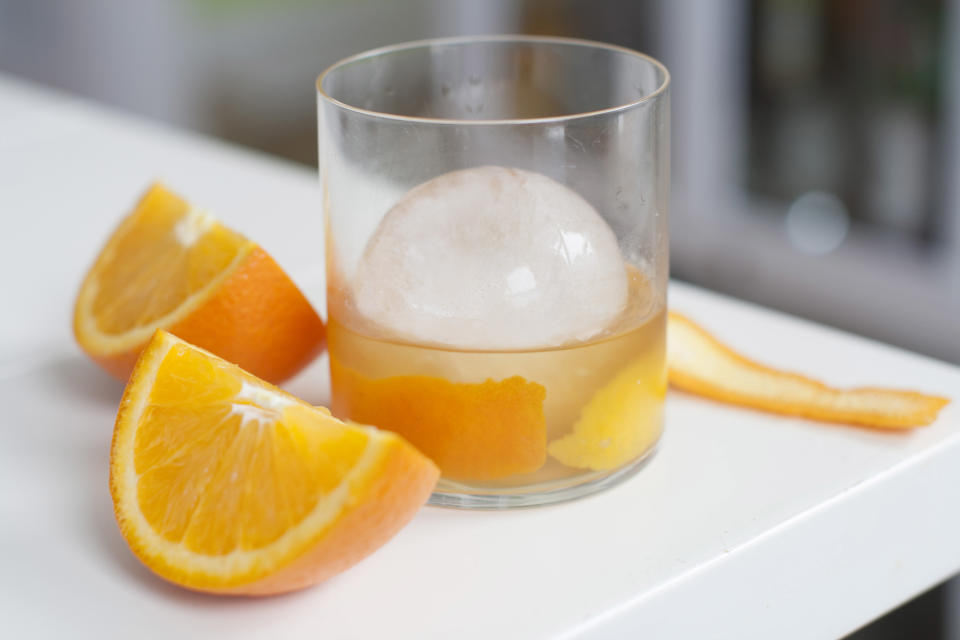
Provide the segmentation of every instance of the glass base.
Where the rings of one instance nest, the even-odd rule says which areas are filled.
[[[432,493],[427,504],[433,506],[449,508],[477,510],[502,510],[543,506],[565,502],[594,494],[616,485],[630,478],[646,465],[659,448],[655,445],[640,457],[626,466],[610,472],[597,472],[593,474],[569,479],[566,483],[554,482],[522,487],[516,489],[490,490],[481,490],[449,481],[441,480],[437,490]]]

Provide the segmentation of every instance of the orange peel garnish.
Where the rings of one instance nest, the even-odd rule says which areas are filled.
[[[535,471],[546,461],[546,427],[543,407],[546,391],[543,386],[519,376],[496,381],[490,379],[480,383],[455,383],[438,377],[419,375],[370,378],[344,364],[331,353],[330,368],[333,393],[332,412],[341,418],[395,432],[403,436],[439,466],[445,477],[460,480],[492,480]]]
[[[649,450],[659,437],[662,429],[663,402],[666,392],[666,379],[662,371],[662,360],[656,359],[662,374],[654,381],[650,379],[651,361],[642,357],[620,370],[606,385],[599,389],[583,407],[570,433],[548,443],[548,453],[564,465],[600,471],[615,469],[637,458]]]
[[[931,424],[950,399],[911,391],[867,387],[851,389],[837,389],[801,375],[771,368],[755,362],[732,350],[690,319],[676,312],[670,312],[668,322],[668,364],[670,384],[679,389],[719,401],[786,415],[792,415],[823,421],[847,423],[883,429],[906,429]]]

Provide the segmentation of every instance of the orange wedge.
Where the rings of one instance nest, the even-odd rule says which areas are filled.
[[[949,399],[910,391],[876,388],[836,389],[801,375],[777,370],[755,362],[735,352],[691,320],[678,313],[670,312],[668,323],[668,364],[670,384],[680,389],[720,401],[788,415],[794,415],[824,421],[847,423],[886,429],[904,429],[931,424]]]
[[[546,428],[543,404],[546,392],[542,385],[517,376],[498,381],[490,380],[480,383],[454,383],[439,377],[423,376],[397,376],[374,379],[365,376],[345,365],[331,354],[330,363],[333,409],[335,415],[399,433],[438,464],[445,477],[460,480],[491,480],[539,469],[546,460]]]
[[[170,581],[194,590],[232,594],[268,594],[295,590],[318,582],[348,568],[381,546],[411,519],[429,495],[440,474],[434,464],[397,435],[367,427],[344,424],[321,408],[314,408],[230,364],[163,331],[158,331],[145,349],[130,378],[116,420],[110,460],[110,486],[119,527],[133,552],[153,571]]]
[[[236,363],[263,378],[275,383],[290,377],[312,360],[322,349],[325,332],[323,322],[295,284],[263,249],[158,184],[152,186],[107,242],[81,286],[74,309],[74,334],[85,352],[111,374],[126,380],[142,348],[157,329],[164,329]]]

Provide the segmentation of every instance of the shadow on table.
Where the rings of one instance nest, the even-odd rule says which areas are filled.
[[[123,393],[125,383],[109,375],[93,362],[82,356],[61,360],[46,370],[51,392],[60,397],[65,397],[72,401],[78,400],[85,405],[92,404],[118,406]]]
[[[950,635],[946,620],[949,604],[948,600],[949,590],[945,584],[941,584],[924,593],[850,635],[846,636],[845,640],[954,640]]]
[[[134,556],[121,535],[113,513],[111,499],[104,487],[97,487],[97,491],[91,492],[90,505],[82,514],[86,521],[81,533],[91,553],[109,567],[118,572],[136,588],[148,592],[151,597],[158,597],[181,606],[220,610],[239,607],[248,608],[259,603],[274,603],[285,600],[296,600],[298,596],[309,593],[317,588],[292,593],[266,597],[250,598],[217,595],[191,591],[168,582],[153,573]]]

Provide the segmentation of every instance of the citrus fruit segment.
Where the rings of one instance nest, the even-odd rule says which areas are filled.
[[[142,348],[159,327],[219,355],[274,383],[294,375],[322,350],[325,331],[322,320],[289,277],[264,250],[250,240],[218,223],[210,214],[196,208],[162,186],[155,183],[110,237],[81,286],[74,309],[74,332],[80,347],[107,371],[125,380]]]
[[[774,369],[755,362],[732,350],[690,319],[678,313],[670,312],[668,323],[668,363],[670,384],[680,389],[720,401],[788,415],[794,415],[824,421],[848,423],[886,429],[903,429],[931,424],[949,399],[910,391],[877,388],[837,389],[803,376]]]
[[[665,373],[660,375],[661,383],[651,385],[651,369],[656,366],[663,372],[662,349],[659,358],[640,358],[624,368],[609,382],[595,393],[583,408],[570,433],[551,442],[548,446],[548,454],[567,466],[603,471],[617,468],[637,458],[650,449],[657,440],[662,430],[662,410],[666,389]]]
[[[110,486],[120,530],[135,554],[158,575],[188,588],[218,593],[263,594],[288,591],[316,583],[344,570],[382,545],[410,520],[429,495],[440,473],[434,464],[397,435],[367,427],[341,423],[324,408],[314,408],[226,362],[167,333],[159,330],[142,354],[127,385],[114,430],[110,466]]]
[[[546,391],[542,385],[517,376],[498,381],[490,380],[480,383],[454,383],[439,377],[425,376],[397,376],[374,379],[365,376],[345,365],[331,354],[330,365],[334,415],[391,430],[403,436],[437,464],[446,478],[464,480],[490,480],[537,470],[544,464],[546,455],[546,427],[543,407]]]

